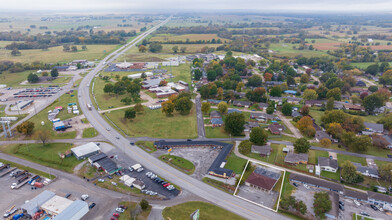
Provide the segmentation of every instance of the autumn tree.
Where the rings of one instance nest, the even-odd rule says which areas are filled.
[[[321,147],[322,146],[325,148],[329,147],[332,143],[330,139],[326,138],[324,138],[320,140]]]
[[[344,181],[348,183],[358,183],[363,181],[363,178],[357,172],[356,166],[352,164],[349,160],[347,160],[343,162],[341,166],[341,176]]]
[[[228,114],[225,118],[225,126],[224,128],[226,132],[234,136],[239,136],[243,132],[245,123],[245,117],[242,113],[236,112],[235,112]]]
[[[310,111],[310,107],[308,105],[304,105],[300,110],[301,115],[306,116],[308,116]]]
[[[270,73],[265,73],[264,76],[264,80],[267,81],[271,81],[272,79],[272,74]]]
[[[35,125],[34,123],[29,121],[26,121],[16,127],[16,129],[18,132],[28,136],[30,136],[33,132]]]
[[[308,116],[305,116],[301,118],[297,123],[297,127],[300,131],[304,131],[305,128],[309,127],[313,127],[313,123],[312,119]]]
[[[144,53],[149,49],[144,45],[140,45],[138,49],[140,51],[138,52]]]
[[[168,101],[162,103],[162,112],[166,114],[167,116],[171,116],[174,110],[174,103],[172,101],[168,100]]]
[[[211,107],[211,104],[207,102],[203,102],[201,106],[201,111],[202,109],[203,114],[207,115]]]
[[[255,127],[251,129],[250,138],[249,140],[256,145],[260,145],[261,146],[266,144],[267,143],[268,135],[266,131],[263,128],[259,127]]]
[[[144,108],[142,104],[141,103],[137,103],[134,107],[135,111],[138,113],[140,113],[144,111]]]
[[[336,139],[340,139],[344,131],[344,129],[342,128],[340,123],[336,123],[334,122],[329,124],[328,125],[326,130],[331,136],[332,134],[332,137]]]
[[[222,102],[219,103],[217,107],[219,112],[222,114],[223,114],[227,113],[228,109],[228,105],[227,103],[222,101]]]
[[[308,100],[314,100],[318,98],[318,96],[315,90],[311,89],[306,89],[303,94],[303,99]]]
[[[391,184],[392,184],[392,163],[385,163],[381,165],[378,170],[379,172],[379,174],[381,178],[382,179],[386,181]]]

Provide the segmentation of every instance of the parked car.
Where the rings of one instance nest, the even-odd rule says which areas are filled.
[[[366,212],[360,212],[360,215],[367,216],[368,216],[370,215]]]
[[[116,207],[116,212],[123,213],[124,211],[124,209],[118,207],[117,209]]]
[[[89,209],[91,209],[95,207],[96,203],[92,203],[89,207]]]
[[[344,206],[340,204],[339,205],[339,210],[340,208],[343,212],[344,210]]]
[[[82,200],[84,201],[88,199],[89,198],[88,194],[83,194],[81,197]]]
[[[341,201],[339,201],[339,205],[345,206],[343,205],[345,204]]]
[[[7,218],[13,214],[17,211],[17,207],[16,209],[15,207],[5,212],[3,216],[5,218]]]
[[[128,167],[129,171],[132,172],[135,170],[131,167]]]
[[[104,182],[104,179],[98,179],[98,182]]]
[[[353,200],[355,205],[360,206],[360,204],[357,200]]]
[[[310,187],[306,184],[304,184],[304,186],[306,189],[310,189]]]
[[[129,208],[128,207],[123,205],[119,205],[119,208],[121,208],[125,210]]]
[[[119,213],[113,213],[113,216],[118,218],[120,216]]]
[[[296,187],[300,186],[298,184],[294,182],[293,185]]]
[[[111,182],[112,185],[117,186],[117,183],[113,182]]]
[[[71,193],[68,193],[65,197],[65,198],[69,198],[71,195]]]
[[[377,206],[376,206],[372,204],[370,206],[373,210],[378,211],[378,210]]]

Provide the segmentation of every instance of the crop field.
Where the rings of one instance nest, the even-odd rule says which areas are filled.
[[[75,52],[64,52],[62,46],[54,47],[44,50],[35,49],[31,50],[20,50],[21,54],[20,56],[11,56],[11,50],[0,50],[0,61],[9,61],[25,63],[30,63],[35,61],[39,61],[45,63],[66,63],[78,59],[84,59],[92,61],[96,59],[100,59],[105,56],[111,51],[117,47],[117,45],[87,45],[87,50],[85,51],[81,50],[81,45],[77,45],[79,51]]]
[[[270,48],[273,52],[274,50],[274,54],[282,56],[295,57],[299,55],[306,57],[322,56],[324,55],[329,56],[324,52],[320,51],[308,50],[303,50],[293,49],[293,46],[299,47],[299,44],[293,44],[277,43],[273,43],[275,44],[271,44]]]
[[[159,34],[154,36],[149,40],[152,41],[166,42],[169,41],[176,41],[180,40],[185,41],[188,39],[191,41],[205,40],[205,41],[214,39],[216,40],[220,39],[223,41],[228,41],[228,39],[221,38],[219,37],[215,34],[195,34],[177,35],[163,34]]]
[[[361,63],[351,63],[351,65],[357,68],[362,69],[366,69],[369,65],[374,64],[376,63],[374,62],[365,62]],[[392,65],[392,62],[389,62],[390,65]]]

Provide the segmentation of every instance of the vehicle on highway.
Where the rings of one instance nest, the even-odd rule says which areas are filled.
[[[110,130],[109,126],[108,128],[106,128],[107,131],[111,131]]]
[[[116,139],[120,139],[119,135],[118,137],[117,135]]]
[[[134,145],[135,143],[134,142],[130,142],[130,145]]]
[[[91,209],[95,207],[96,203],[92,203],[91,205],[90,203],[89,209]]]
[[[71,193],[68,193],[65,197],[65,198],[69,198],[71,195]]]
[[[11,189],[15,189],[16,188],[18,184],[14,182],[14,183],[11,184]]]
[[[360,206],[360,204],[357,200],[353,200],[355,205]]]
[[[117,207],[119,208],[114,209],[117,211],[115,212],[123,213],[124,211],[124,209]]]
[[[193,141],[191,139],[187,139],[187,141]]]
[[[5,218],[7,218],[13,214],[17,211],[17,207],[16,209],[14,205],[13,207],[12,207],[5,212],[3,216]]]
[[[81,197],[82,200],[84,201],[88,199],[89,198],[88,194],[83,194]]]

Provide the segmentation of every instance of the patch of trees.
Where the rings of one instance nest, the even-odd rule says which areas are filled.
[[[19,63],[20,62],[15,63],[11,61],[0,61],[0,72],[7,71],[7,70],[12,73],[21,72],[25,71],[26,70],[48,69],[52,68],[51,67],[51,65],[45,64],[38,61],[33,62],[29,64],[30,63],[23,63],[25,64]]]
[[[245,121],[245,117],[242,113],[236,112],[234,112],[229,114],[225,117],[224,130],[232,136],[240,136],[242,133],[244,129]]]
[[[171,116],[174,111],[175,110],[181,114],[182,115],[188,115],[192,109],[193,103],[191,100],[191,94],[187,92],[182,92],[179,94],[170,96],[166,102],[162,103],[162,112],[166,114],[167,116]]]
[[[318,192],[314,194],[314,201],[313,205],[314,211],[317,217],[321,219],[324,219],[325,217],[325,213],[326,213],[331,210],[332,206],[332,203],[330,199],[329,198],[329,194],[326,192]]]
[[[20,133],[25,135],[30,136],[33,132],[35,125],[34,123],[29,121],[26,121],[16,127],[16,130]]]
[[[130,96],[124,98],[120,101],[122,102],[129,105],[132,99],[135,103],[136,102],[140,100],[140,95],[139,95],[141,87],[141,80],[139,79],[132,80],[127,78],[126,76],[119,81],[113,84],[111,83],[106,83],[103,89],[104,93],[119,95],[124,95],[122,94],[128,93]]]
[[[288,210],[293,209],[302,214],[303,216],[307,211],[307,207],[305,203],[301,200],[296,200],[294,196],[283,196],[280,202],[280,208],[285,209],[283,210]]]
[[[27,81],[30,83],[37,83],[39,81],[39,77],[35,74],[34,73],[30,73],[27,78]]]

